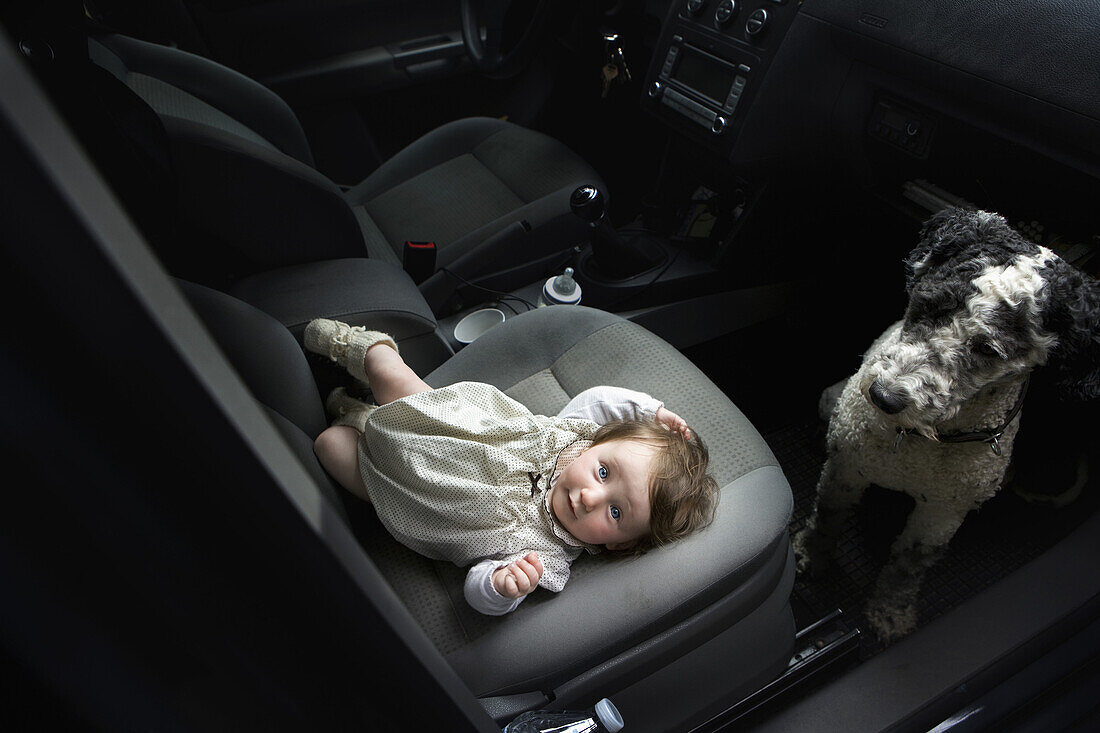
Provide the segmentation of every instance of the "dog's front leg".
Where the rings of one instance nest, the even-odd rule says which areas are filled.
[[[833,454],[826,460],[818,483],[815,504],[805,527],[794,536],[793,545],[797,560],[797,569],[801,573],[823,572],[831,560],[835,547],[852,508],[859,500],[869,484],[856,468],[847,461],[845,454]]]
[[[964,520],[969,508],[918,501],[907,521],[905,528],[893,544],[889,559],[880,574],[873,594],[866,607],[866,618],[877,636],[885,642],[891,642],[915,630],[917,618],[916,603],[925,574],[944,554],[950,541]]]

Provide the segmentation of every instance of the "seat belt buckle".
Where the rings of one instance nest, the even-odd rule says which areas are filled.
[[[436,243],[420,241],[421,242],[406,241],[403,250],[403,268],[417,286],[433,274],[435,270],[437,252]]]

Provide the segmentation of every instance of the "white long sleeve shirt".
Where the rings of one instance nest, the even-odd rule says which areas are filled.
[[[614,386],[598,386],[579,393],[563,409],[557,417],[586,419],[601,425],[618,420],[652,418],[663,403],[644,393]],[[487,615],[504,615],[514,610],[526,596],[513,599],[502,596],[492,585],[492,576],[495,571],[509,563],[490,558],[473,565],[468,572],[464,586],[464,594],[469,604],[476,610]]]

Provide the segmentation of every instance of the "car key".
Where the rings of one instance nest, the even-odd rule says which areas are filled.
[[[618,68],[620,76],[619,81],[631,81],[631,74],[628,66],[626,63],[625,58],[620,48],[616,47],[612,53],[611,58],[609,63],[613,64]]]
[[[616,66],[618,70],[618,82],[630,81],[632,77],[623,52],[620,37],[617,33],[610,32],[604,34],[603,38],[605,42],[605,53],[608,64]]]
[[[602,89],[601,98],[606,98],[612,83],[619,76],[619,68],[611,63],[609,63],[601,69],[602,83]]]

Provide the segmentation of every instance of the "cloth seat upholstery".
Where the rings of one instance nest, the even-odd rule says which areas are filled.
[[[717,518],[713,526],[685,540],[634,559],[623,561],[584,556],[574,563],[573,577],[558,597],[529,598],[507,619],[486,618],[456,603],[462,635],[452,641],[448,659],[479,695],[515,694],[534,683],[535,689],[550,689],[579,673],[688,618],[748,584],[756,574],[770,576],[759,591],[770,591],[778,584],[787,553],[786,529],[793,503],[790,489],[771,450],[749,421],[711,381],[676,349],[643,328],[612,314],[582,306],[533,310],[490,331],[425,378],[434,387],[469,379],[490,382],[537,413],[555,414],[576,394],[599,383],[623,386],[651,393],[688,421],[709,444],[714,475],[722,489]],[[443,564],[435,569],[450,597],[461,599],[462,570]],[[733,623],[763,600],[758,594],[726,609],[726,622]]]
[[[746,658],[731,659],[728,690],[747,692],[783,671],[793,645],[793,624],[787,599],[793,584],[793,570],[786,530],[792,507],[791,490],[766,442],[728,398],[679,352],[644,328],[609,313],[577,306],[538,309],[507,320],[440,365],[425,378],[434,387],[469,379],[490,382],[537,413],[554,414],[579,392],[601,383],[625,386],[653,393],[696,428],[710,446],[713,471],[723,491],[714,525],[685,540],[627,561],[583,556],[574,564],[572,579],[559,595],[539,590],[508,617],[482,617],[467,606],[462,596],[463,569],[417,555],[390,538],[366,504],[341,492],[360,542],[432,641],[478,697],[499,700],[569,687],[575,696],[612,688],[655,669],[758,613],[767,599],[778,599],[785,613],[768,612],[764,623],[772,637],[759,654],[760,634],[752,627],[756,647],[743,649]],[[283,327],[264,313],[221,293],[188,285],[186,292],[260,402],[294,426],[280,428],[299,433],[290,443],[311,470],[319,470],[309,442],[323,427],[314,410],[284,392],[300,387],[307,401],[318,400],[316,386],[304,384],[305,356],[293,338],[270,338],[261,359],[248,355],[254,345],[233,335],[250,319],[269,322],[270,330]],[[285,370],[295,381],[276,387],[267,373]]]
[[[570,214],[568,195],[579,185],[595,185],[608,194],[597,173],[563,144],[543,134],[498,119],[472,118],[445,124],[408,146],[347,192],[317,171],[302,127],[289,106],[273,92],[253,80],[203,57],[118,35],[102,35],[89,40],[89,57],[124,83],[160,116],[171,142],[178,180],[179,209],[188,222],[221,245],[238,253],[251,272],[310,261],[367,255],[400,264],[405,240],[435,242],[438,249],[437,267],[459,267],[459,274],[475,276],[494,271],[495,261],[455,262],[509,225],[523,220],[526,230],[548,230],[540,236],[521,237],[523,252],[510,254],[505,260],[533,263],[585,240],[584,223]]]

